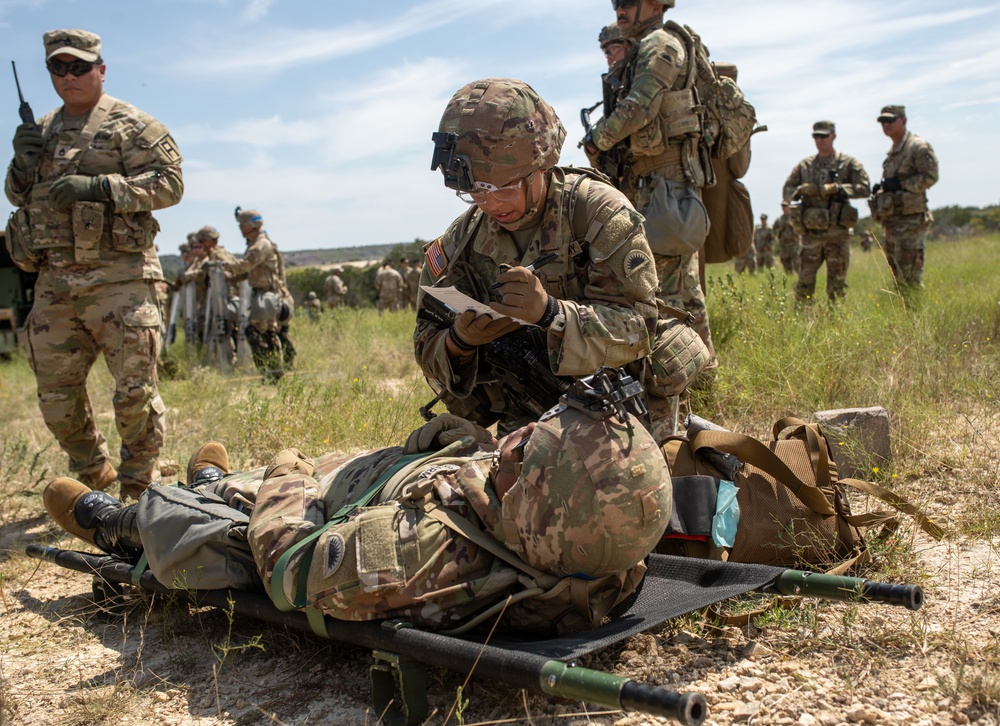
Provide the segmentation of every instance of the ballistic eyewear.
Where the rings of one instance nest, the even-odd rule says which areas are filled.
[[[97,63],[77,59],[70,62],[67,62],[56,59],[49,59],[46,63],[46,67],[51,74],[60,77],[64,77],[68,74],[78,77],[86,75],[93,70]]]
[[[638,5],[639,0],[612,0],[613,9],[617,11],[618,9],[622,8],[626,8]]]
[[[497,187],[491,184],[479,181],[475,182],[476,190],[468,192],[462,191],[456,191],[456,196],[468,204],[484,204],[491,199],[498,203],[513,203],[519,198],[524,180],[523,178],[512,184],[501,187]]]

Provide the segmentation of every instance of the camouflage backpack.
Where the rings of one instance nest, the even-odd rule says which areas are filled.
[[[713,158],[728,159],[746,147],[753,132],[767,128],[758,126],[755,109],[747,100],[735,80],[736,70],[732,64],[718,65],[710,61],[708,52],[701,42],[700,37],[687,26],[682,26],[673,21],[668,21],[664,25],[665,30],[681,39],[685,46],[690,63],[688,77],[685,87],[694,87],[698,101],[705,109],[706,116],[703,121],[703,140],[711,151]]]

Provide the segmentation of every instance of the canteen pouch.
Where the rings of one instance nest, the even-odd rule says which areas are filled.
[[[155,237],[159,230],[159,225],[151,213],[143,211],[134,213],[118,214],[113,216],[111,235],[112,246],[117,252],[134,253],[142,252],[152,247]]]
[[[649,202],[643,214],[646,236],[652,251],[656,254],[667,256],[680,256],[693,254],[703,246],[708,235],[710,226],[708,212],[700,197],[692,187],[677,181],[656,177]]]
[[[857,223],[859,216],[858,210],[850,204],[842,203],[838,218],[838,225],[845,228],[852,228]]]
[[[89,201],[75,201],[72,206],[71,219],[73,233],[75,262],[82,264],[92,264],[100,261],[100,244],[104,233],[105,203]]]
[[[873,213],[879,218],[889,218],[896,215],[896,207],[892,193],[881,192],[875,195],[874,202]]]
[[[897,192],[900,198],[901,215],[906,215],[921,214],[927,210],[927,206],[925,197],[923,193],[916,193],[905,191]]]
[[[34,251],[31,242],[31,231],[29,217],[26,210],[20,208],[11,213],[6,228],[5,244],[12,260],[17,267],[26,272],[37,272],[41,261],[41,255]]]
[[[823,231],[831,228],[831,219],[829,210],[824,207],[802,207],[802,223],[805,230],[816,231]]]

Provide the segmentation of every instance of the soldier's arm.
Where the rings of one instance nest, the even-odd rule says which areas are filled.
[[[850,198],[861,198],[868,197],[871,192],[868,174],[858,160],[851,158],[848,168],[848,179],[847,183],[841,183],[844,193]]]
[[[556,375],[590,375],[602,366],[619,367],[646,356],[650,351],[650,331],[654,330],[657,316],[656,296],[657,278],[652,255],[642,227],[642,218],[619,192],[608,185],[591,183],[587,201],[587,229],[603,224],[590,246],[582,301],[561,300],[565,326],[553,325],[548,334],[550,365]]]
[[[938,181],[939,176],[938,161],[932,148],[927,142],[923,142],[913,150],[912,163],[916,173],[900,179],[901,188],[906,191],[917,193],[924,192]]]
[[[783,200],[789,202],[793,200],[797,188],[802,184],[801,166],[797,164],[792,171],[786,180],[783,187]]]
[[[263,263],[265,251],[262,244],[255,242],[246,250],[241,259],[237,259],[227,267],[227,272],[234,277],[247,275],[251,271]]]
[[[671,89],[685,61],[684,47],[672,36],[666,33],[654,33],[641,40],[634,79],[627,96],[619,102],[610,117],[598,120],[593,126],[592,137],[595,144],[600,150],[607,150],[645,126],[658,122],[660,94]]]
[[[139,116],[131,121],[122,131],[122,160],[124,173],[112,173],[107,175],[110,197],[116,212],[129,212],[150,211],[168,207],[180,202],[184,188],[181,167],[182,158],[177,146],[166,127],[149,115],[139,112]]]

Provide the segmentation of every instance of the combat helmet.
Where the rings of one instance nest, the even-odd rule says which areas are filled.
[[[577,575],[600,577],[632,567],[653,550],[666,528],[672,511],[672,489],[669,467],[654,439],[630,412],[626,422],[619,414],[597,418],[562,404],[548,411],[535,426],[524,447],[524,457],[517,480],[501,499],[504,543],[531,566],[556,576]]]
[[[598,37],[600,48],[604,51],[610,44],[624,42],[619,26],[615,23],[611,23],[603,28],[600,32]]]
[[[206,225],[199,230],[196,235],[197,240],[203,243],[207,241],[216,241],[219,239],[220,235],[217,229],[210,225]]]
[[[483,190],[493,191],[527,176],[535,171],[550,168],[558,162],[566,131],[554,110],[526,82],[508,78],[488,78],[469,83],[456,92],[445,109],[437,132],[431,135],[435,145],[431,169],[441,168],[446,186],[460,192]]]
[[[236,220],[241,228],[245,227],[249,227],[253,229],[260,229],[263,225],[263,220],[261,214],[256,210],[244,210],[238,206],[235,211]]]

